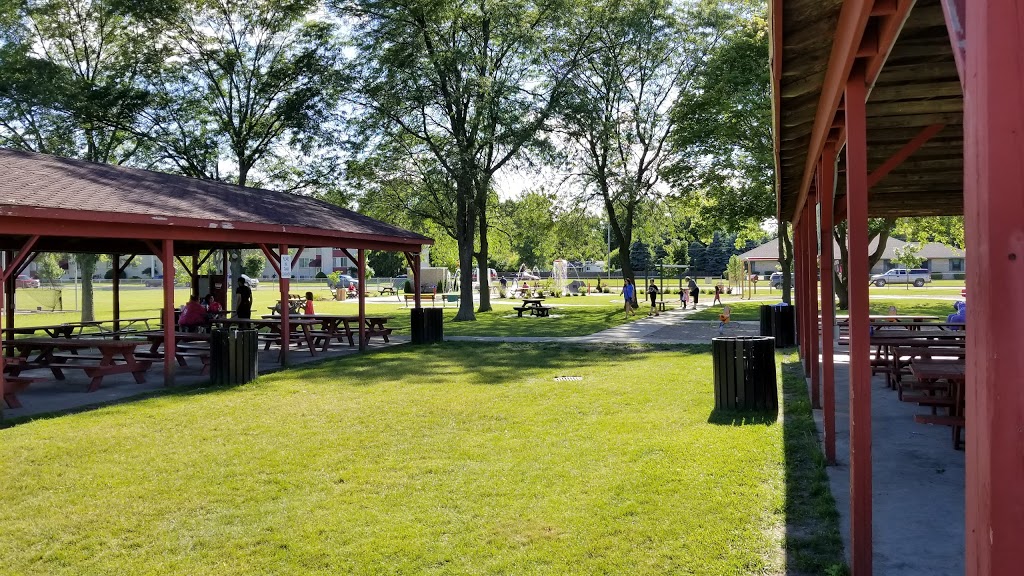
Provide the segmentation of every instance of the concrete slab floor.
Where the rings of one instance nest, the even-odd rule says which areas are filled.
[[[873,566],[875,574],[888,576],[917,575],[962,575],[965,567],[965,453],[952,447],[952,433],[950,427],[919,424],[913,421],[914,414],[930,413],[930,408],[899,401],[896,391],[887,388],[883,375],[873,377],[871,390],[873,494]],[[837,465],[826,469],[841,518],[840,523],[848,563],[850,558],[849,417],[849,356],[836,354],[835,358],[836,376],[836,435]],[[820,438],[822,433],[821,410],[815,410],[815,417]]]
[[[137,384],[131,374],[120,374],[104,377],[101,388],[93,392],[86,392],[90,379],[79,370],[64,370],[66,379],[62,381],[55,380],[49,369],[39,369],[22,372],[22,376],[44,379],[31,385],[18,395],[22,408],[4,408],[3,413],[4,419],[14,419],[44,414],[79,411],[117,402],[129,401],[133,398],[165,390],[162,361],[154,363],[146,374],[146,383]],[[289,368],[323,360],[358,354],[358,347],[331,346],[327,352],[318,351],[316,357],[303,349],[292,349],[289,353]],[[209,375],[201,375],[198,360],[193,358],[186,358],[191,366],[177,368],[175,388],[199,387],[209,383]],[[279,346],[273,346],[267,351],[259,350],[259,374],[265,374],[282,370],[278,360]],[[376,337],[369,342],[368,350],[375,350],[408,343],[410,338],[401,336],[391,336],[388,344]]]

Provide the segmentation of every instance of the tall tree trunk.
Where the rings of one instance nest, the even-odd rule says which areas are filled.
[[[781,270],[783,275],[782,280],[782,300],[787,303],[792,304],[792,280],[793,252],[792,241],[789,235],[788,228],[788,222],[782,221],[779,227],[779,249]]]
[[[473,264],[476,216],[472,182],[471,177],[461,176],[456,183],[456,202],[457,206],[456,227],[456,239],[458,247],[460,271],[460,297],[459,310],[453,321],[476,321],[473,305],[472,272]]]
[[[479,222],[479,229],[478,233],[480,241],[480,249],[477,255],[479,272],[478,273],[480,292],[480,301],[477,312],[486,312],[492,310],[490,300],[488,264],[489,256],[489,244],[487,236],[488,227],[486,203],[487,193],[485,185],[483,190],[478,190],[477,195],[478,203],[477,207]]]
[[[840,271],[833,271],[834,277],[834,288],[835,294],[838,300],[838,309],[845,311],[849,310],[848,292],[848,286],[849,280],[847,274],[849,259],[848,248],[846,242],[846,226],[844,222],[842,225],[837,225],[833,230],[833,235],[839,248]]]
[[[78,265],[80,273],[82,277],[82,307],[81,320],[85,322],[95,320],[94,305],[94,295],[93,276],[95,272],[99,256],[94,254],[78,254],[74,256]]]

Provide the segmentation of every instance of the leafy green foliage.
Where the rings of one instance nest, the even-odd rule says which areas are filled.
[[[243,255],[242,266],[242,270],[244,274],[253,278],[259,278],[263,273],[266,263],[265,257],[260,253],[256,251],[248,251]]]
[[[36,271],[40,280],[49,286],[55,286],[59,285],[61,276],[66,272],[60,265],[60,261],[61,255],[54,253],[45,253],[40,255],[34,260],[37,266]]]
[[[937,242],[960,249],[965,248],[964,216],[943,216],[941,217],[927,217],[901,218],[897,220],[893,235],[915,242]]]
[[[701,3],[710,44],[707,59],[692,72],[692,81],[686,84],[672,111],[677,127],[671,137],[672,161],[664,173],[683,202],[700,234],[706,236],[716,230],[726,230],[761,237],[760,225],[775,215],[774,177],[767,18],[765,2],[719,2]]]

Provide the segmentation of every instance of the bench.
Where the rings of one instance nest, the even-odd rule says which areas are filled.
[[[10,409],[23,407],[18,399],[17,394],[27,389],[29,385],[42,379],[35,378],[7,376],[5,378],[6,385],[4,389],[3,400]]]
[[[200,374],[204,375],[208,373],[210,368],[210,354],[209,349],[195,348],[176,348],[175,353],[175,358],[179,366],[185,367],[189,366],[184,358],[198,358],[201,362],[201,369]],[[165,354],[158,352],[140,352],[135,355],[138,358],[144,358],[154,360],[162,360]]]
[[[547,306],[519,306],[512,309],[518,312],[518,317],[522,317],[524,312],[529,311],[531,316],[542,317],[548,317],[551,311],[555,307]]]
[[[392,295],[396,294],[394,287],[389,286],[385,286],[378,289],[378,296],[388,295]]]

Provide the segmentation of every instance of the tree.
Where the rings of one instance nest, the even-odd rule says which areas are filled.
[[[405,272],[406,262],[404,258],[401,254],[395,252],[379,251],[369,251],[367,255],[367,263],[380,275],[384,277],[394,277]]]
[[[60,286],[60,279],[64,272],[60,265],[61,255],[54,253],[45,253],[38,256],[35,260],[37,266],[36,270],[39,278],[49,286],[54,288]]]
[[[311,183],[293,170],[295,166],[306,166],[315,175],[321,162],[333,162],[333,158],[316,150],[327,142],[325,129],[332,119],[342,84],[337,65],[340,49],[334,39],[334,28],[325,19],[317,17],[318,2],[311,0],[289,0],[281,3],[268,0],[187,0],[182,10],[164,21],[175,57],[166,63],[161,74],[153,83],[153,91],[160,96],[160,106],[153,112],[154,132],[162,157],[175,171],[199,178],[228,180],[241,185],[273,186],[294,191],[305,189]],[[232,171],[223,175],[220,169],[221,160],[226,160]],[[328,177],[321,173],[317,183]],[[257,167],[260,175],[253,180]]]
[[[690,263],[689,246],[685,241],[674,241],[670,250],[670,255],[672,263],[676,265],[687,265]]]
[[[368,142],[398,141],[411,161],[425,167],[435,176],[433,189],[453,198],[444,209],[451,217],[459,252],[462,297],[455,321],[474,320],[471,273],[475,257],[482,278],[486,278],[489,251],[487,210],[494,174],[515,158],[542,128],[565,93],[565,76],[573,71],[579,62],[581,41],[567,24],[573,21],[576,4],[563,0],[502,0],[461,3],[451,1],[333,0],[330,5],[343,17],[355,50],[347,71],[354,84],[347,100],[361,113],[360,126]],[[480,290],[480,311],[490,310],[489,291]]]
[[[847,235],[847,225],[844,220],[833,228],[833,236],[839,248],[839,259],[840,263],[838,271],[833,267],[835,293],[838,299],[838,309],[843,310],[849,310],[848,293],[849,279],[848,275],[849,263],[849,255],[846,241]],[[881,258],[888,239],[896,224],[896,220],[891,218],[885,219],[869,219],[868,234],[868,245],[877,237],[878,242],[874,251],[868,255],[868,269],[873,268]],[[866,283],[869,279],[863,279]]]
[[[729,259],[725,272],[729,281],[730,285],[738,286],[742,283],[743,277],[743,264],[737,255],[731,255]]]
[[[632,243],[630,247],[628,260],[631,270],[640,270],[647,271],[651,269],[652,259],[651,249],[644,243],[638,240]]]
[[[243,256],[241,266],[242,273],[252,278],[259,278],[262,274],[265,268],[266,263],[266,259],[264,255],[258,251],[253,250],[246,252]]]
[[[660,170],[666,159],[665,143],[676,121],[669,113],[673,98],[700,63],[704,38],[697,31],[700,25],[684,28],[689,21],[700,22],[704,14],[699,8],[678,14],[672,3],[664,0],[608,0],[594,7],[595,17],[602,25],[591,41],[594,54],[572,77],[572,85],[562,118],[562,132],[572,144],[571,157],[578,166],[588,198],[596,198],[602,204],[618,246],[632,246],[639,213],[659,196]],[[625,251],[619,250],[619,256],[624,278],[634,278],[633,268]]]
[[[945,245],[962,249],[965,247],[964,216],[943,216],[939,217],[925,217],[899,218],[892,234],[904,238],[909,241],[920,242],[939,242]]]
[[[730,230],[745,239],[763,237],[763,223],[774,217],[776,207],[769,62],[769,37],[765,3],[745,0],[709,2],[704,32],[709,49],[702,65],[694,70],[692,80],[685,85],[671,112],[677,125],[669,141],[671,161],[665,170],[666,177],[691,218],[693,232],[705,238],[717,230]],[[783,296],[788,302],[792,249],[786,223],[779,225],[780,262],[784,271]]]
[[[908,243],[903,246],[895,248],[893,262],[908,270],[920,267],[925,259],[919,255],[922,246],[912,243]],[[909,291],[910,284],[909,280],[906,284],[906,287]]]

